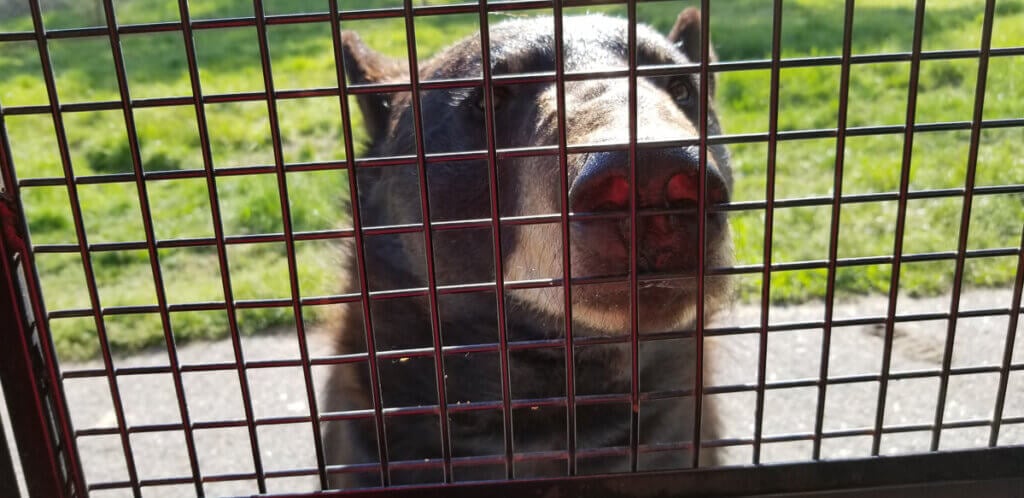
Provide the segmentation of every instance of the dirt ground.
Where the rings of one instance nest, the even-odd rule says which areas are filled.
[[[941,368],[946,344],[950,298],[901,299],[897,314],[935,313],[935,320],[898,322],[894,328],[891,372],[936,371]],[[773,383],[819,378],[823,329],[817,328],[769,332],[767,342],[766,381]],[[185,372],[183,381],[192,423],[245,419],[236,371]],[[302,369],[295,367],[249,369],[248,375],[255,417],[307,417],[309,412]],[[828,372],[831,378],[878,375],[882,361],[884,325],[855,325],[832,328]],[[129,426],[181,422],[170,374],[164,374],[121,376],[118,381]],[[952,368],[1001,365],[1009,321],[1007,315],[960,318],[952,346]],[[861,429],[859,435],[874,427],[879,383],[869,378],[828,385],[824,411],[825,432]],[[760,338],[757,333],[709,337],[710,386],[756,385]],[[813,433],[817,408],[817,386],[767,389],[764,401],[763,437]],[[241,427],[195,429],[194,438],[203,476],[251,472],[253,466],[247,428]],[[257,432],[264,468],[269,471],[316,467],[312,430],[308,422],[258,426]],[[140,479],[191,475],[183,432],[134,432],[130,439]],[[885,427],[933,424],[940,381],[935,376],[890,380],[885,409]],[[991,419],[1000,378],[999,372],[968,372],[950,377],[944,418],[947,422]],[[69,379],[65,386],[76,429],[117,426],[107,379]],[[81,437],[78,442],[88,482],[127,480],[127,466],[118,435]],[[705,400],[720,413],[721,437],[739,440],[754,437],[755,391],[709,394]],[[296,335],[284,333],[241,339],[246,360],[299,358]],[[881,453],[888,455],[929,450],[932,431],[886,431],[881,438]],[[233,362],[231,343],[227,341],[188,344],[179,349],[181,363]],[[821,458],[851,458],[871,455],[871,435],[824,438]],[[836,302],[833,320],[886,316],[888,300],[881,296]],[[1012,298],[1011,288],[968,291],[961,296],[960,310],[1008,309]],[[824,321],[824,303],[814,302],[770,309],[769,324]],[[990,425],[942,430],[940,449],[988,446]],[[811,459],[812,441],[764,443],[762,462],[798,461]],[[1003,417],[1024,417],[1024,370],[1011,371]],[[762,313],[757,305],[738,305],[714,325],[758,326]],[[268,491],[313,491],[317,486],[314,477],[280,477],[267,480]],[[255,481],[226,481],[205,483],[208,496],[256,493]],[[167,354],[161,350],[116,359],[117,367],[167,365]],[[726,448],[720,455],[726,464],[745,464],[751,461],[752,449],[747,445]],[[998,444],[1024,444],[1024,423],[1002,426]],[[185,496],[195,492],[191,485],[144,488],[143,496]],[[310,351],[329,351],[326,334],[317,330],[309,335]],[[1024,338],[1018,333],[1012,362],[1024,364]],[[314,367],[311,372],[317,393],[326,376],[326,368]],[[100,361],[63,365],[64,371],[102,367]],[[91,496],[131,496],[127,490],[99,491]]]

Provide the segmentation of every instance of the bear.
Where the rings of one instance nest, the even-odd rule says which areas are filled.
[[[693,392],[698,359],[693,331],[699,298],[708,318],[728,304],[731,293],[726,275],[704,274],[702,295],[698,295],[697,269],[729,266],[733,247],[725,213],[710,206],[728,202],[733,180],[728,152],[723,145],[708,144],[702,186],[700,182],[701,75],[691,70],[636,77],[634,97],[622,70],[628,68],[627,20],[599,14],[563,18],[564,73],[613,72],[613,77],[566,78],[561,93],[555,78],[556,48],[551,17],[510,19],[489,27],[487,62],[495,82],[480,84],[484,60],[480,34],[468,36],[418,66],[418,82],[440,82],[419,91],[418,106],[409,92],[389,90],[387,84],[409,83],[410,62],[378,54],[351,31],[342,32],[343,62],[349,85],[386,85],[382,91],[354,91],[368,137],[366,157],[388,158],[356,167],[353,206],[363,236],[342,272],[348,291],[370,296],[364,306],[349,306],[333,326],[338,357],[390,352],[382,358],[332,364],[320,407],[330,487],[343,488],[686,468],[691,466],[695,406]],[[701,14],[692,7],[681,12],[667,36],[644,24],[636,25],[636,60],[640,67],[700,63],[703,52],[700,45]],[[636,105],[635,169],[630,167],[630,98]],[[705,404],[700,432],[705,441],[714,435],[715,415]],[[710,136],[723,133],[709,96],[706,131]],[[704,250],[699,247],[698,201],[705,199]],[[576,147],[559,157],[563,120],[565,144]],[[533,75],[508,84],[499,81],[508,75]],[[633,377],[633,329],[639,336]],[[710,74],[706,94],[714,96],[714,74]],[[641,395],[633,405],[634,379]],[[637,226],[630,227],[632,202]],[[636,268],[635,290],[629,276]]]

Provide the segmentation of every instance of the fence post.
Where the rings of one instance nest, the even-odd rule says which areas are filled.
[[[8,446],[6,434],[2,419],[0,419],[0,496],[15,498],[20,498],[20,491],[17,478],[15,474],[14,466],[10,450]]]
[[[39,340],[32,312],[23,303],[24,265],[17,248],[22,240],[15,228],[18,224],[6,196],[0,195],[0,345],[0,377],[22,466],[29,496],[50,497],[79,496],[70,484],[66,449],[62,450],[57,443],[60,439],[56,433],[54,406],[46,395],[53,390],[47,381],[36,374],[40,356],[33,357],[33,340]],[[0,496],[18,496],[17,480],[4,477],[8,471],[13,475],[12,461],[0,453]],[[6,482],[10,482],[14,490],[8,490]]]

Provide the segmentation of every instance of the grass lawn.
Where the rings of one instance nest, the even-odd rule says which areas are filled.
[[[282,90],[337,86],[329,23],[269,25],[268,36],[276,88]],[[196,30],[201,84],[206,95],[264,90],[256,27]],[[50,38],[48,44],[62,104],[120,100],[108,37]],[[267,105],[262,102],[206,103],[214,168],[274,165]],[[192,95],[180,31],[121,35],[132,99]],[[144,171],[202,171],[203,161],[194,109],[188,105],[134,109]],[[288,164],[344,160],[345,155],[337,97],[278,100],[284,160]],[[64,120],[72,168],[77,177],[133,172],[123,114],[117,110],[65,112]],[[206,179],[195,176],[146,180],[156,239],[206,238],[214,235]],[[837,127],[840,67],[783,68],[780,79],[780,131]],[[859,64],[851,68],[848,126],[899,125],[905,122],[910,62]],[[225,235],[275,234],[284,228],[276,175],[218,176],[217,188]],[[924,60],[921,65],[916,121],[922,123],[970,121],[978,68],[977,58]],[[89,244],[145,241],[138,189],[129,181],[77,185]],[[779,141],[775,182],[775,200],[830,196],[834,190],[835,138]],[[712,3],[711,34],[721,60],[768,59],[771,49],[771,6],[761,0],[725,0]],[[287,181],[293,228],[302,232],[348,227],[346,171],[289,171]],[[842,53],[843,3],[829,0],[785,1],[782,40],[783,57],[834,56]],[[899,190],[903,134],[848,137],[844,152],[843,195],[892,192]],[[966,180],[970,131],[926,131],[915,135],[910,173],[910,191],[963,188]],[[229,244],[229,272],[235,299],[291,298],[284,243]],[[224,301],[216,249],[205,246],[160,249],[158,258],[170,304]],[[144,249],[91,252],[102,307],[156,304],[156,293],[148,254]],[[46,114],[2,113],[19,180],[63,177],[53,122]],[[913,1],[858,1],[852,42],[854,54],[908,52],[912,45]],[[775,209],[772,263],[827,259],[831,205]],[[727,133],[759,133],[768,131],[769,70],[721,72],[717,105]],[[893,252],[896,201],[844,204],[840,214],[839,257],[884,256]],[[909,200],[904,255],[956,250],[963,197],[949,196]],[[1024,217],[1024,196],[1013,193],[975,196],[971,208],[968,249],[1016,247]],[[980,46],[984,1],[948,0],[927,5],[924,50],[976,49]],[[35,42],[0,42],[0,109],[48,104]],[[67,189],[63,186],[28,186],[20,189],[34,244],[77,244]],[[979,186],[1024,184],[1024,128],[988,128],[981,135],[975,183]],[[48,311],[90,308],[83,265],[78,253],[36,254]],[[984,119],[1024,118],[1024,56],[990,59],[985,94]],[[297,241],[299,287],[304,297],[335,294],[340,256],[337,242]],[[765,200],[767,180],[767,143],[733,144],[737,202]],[[113,349],[127,352],[164,341],[158,314],[125,314],[104,317]],[[423,58],[477,29],[477,14],[416,18],[417,54]],[[904,263],[900,277],[900,295],[935,295],[951,288],[954,260]],[[772,302],[796,302],[825,296],[826,270],[774,271],[771,284]],[[49,320],[62,358],[94,357],[99,347],[92,317]],[[738,264],[762,263],[765,225],[763,209],[732,213]],[[343,28],[358,30],[370,46],[401,58],[407,54],[403,19],[346,22]],[[892,274],[889,264],[841,267],[836,276],[841,295],[888,292]],[[178,341],[225,336],[227,319],[225,311],[172,312],[171,325]],[[1000,0],[991,44],[995,47],[1024,47],[1024,0]],[[177,2],[170,0],[115,0],[121,24],[178,21]],[[1008,285],[1015,271],[1015,257],[969,258],[964,272],[967,284],[980,286]],[[44,14],[49,30],[101,24],[94,2],[80,2]],[[237,319],[247,335],[294,322],[290,307],[241,309]],[[190,6],[195,19],[253,15],[251,1],[207,0]],[[666,32],[685,2],[640,3],[640,19]],[[264,0],[268,14],[327,11],[327,1]],[[0,12],[0,33],[32,30],[31,18],[19,12]],[[761,287],[760,273],[737,277],[741,297],[757,300]],[[342,0],[345,9],[402,5],[398,0]],[[602,11],[625,15],[625,7],[566,8],[568,14]],[[326,306],[307,306],[303,318],[313,322],[329,313]],[[493,13],[491,22],[543,12]],[[357,112],[352,124],[358,138],[362,132]]]

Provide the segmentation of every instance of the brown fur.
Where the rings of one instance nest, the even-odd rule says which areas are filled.
[[[692,329],[696,299],[697,225],[695,213],[697,147],[656,149],[640,148],[637,155],[638,261],[639,276],[664,275],[665,279],[640,282],[638,316],[641,333]],[[431,221],[491,218],[487,162],[428,163],[425,180],[414,165],[360,168],[357,173],[358,204],[363,226],[422,223],[419,182],[426,181]],[[618,217],[570,221],[570,259],[573,278],[618,277],[618,282],[572,284],[572,332],[575,338],[629,336],[629,268],[628,218]],[[569,143],[624,143],[629,135],[629,90],[625,78],[566,82],[566,136]],[[692,75],[637,79],[637,139],[643,142],[697,137],[699,77]],[[500,148],[557,144],[557,94],[554,84],[540,83],[494,87],[496,147]],[[481,88],[422,91],[423,135],[427,152],[486,150]],[[502,159],[497,166],[500,217],[561,212],[558,157],[539,156]],[[561,227],[557,224],[503,225],[500,235],[504,281],[562,278]],[[423,234],[366,235],[363,250],[369,291],[427,287]],[[619,184],[629,175],[625,153],[612,151],[568,156],[569,210],[578,212],[626,210]],[[439,285],[494,282],[495,270],[490,228],[432,231],[435,278]],[[490,36],[493,75],[554,70],[551,18],[514,20],[491,27]],[[565,20],[565,71],[592,71],[627,66],[626,22],[595,15]],[[413,114],[409,94],[362,94],[358,100],[370,138],[370,156],[400,156],[416,154]],[[423,297],[373,299],[370,306],[373,337],[377,350],[433,347],[429,300]],[[506,328],[510,342],[564,338],[564,297],[561,287],[505,291]],[[444,346],[498,343],[495,292],[438,295],[440,330]],[[630,393],[630,343],[621,342],[574,348],[574,389],[577,396]],[[693,339],[640,342],[640,390],[646,392],[692,389],[696,370]],[[498,352],[445,355],[445,391],[448,405],[502,400]],[[565,351],[555,347],[510,352],[511,395],[515,399],[559,397],[566,395]],[[412,358],[377,361],[383,407],[429,406],[438,404],[433,358]],[[637,55],[640,65],[699,62],[700,13],[691,9],[681,13],[668,39],[645,26],[637,27]],[[500,409],[449,414],[452,457],[504,455],[503,415]],[[385,417],[388,461],[435,459],[443,456],[437,415]],[[566,449],[566,408],[514,409],[511,421],[515,453]],[[604,404],[576,407],[576,436],[579,449],[629,445],[630,404]],[[693,399],[682,397],[640,403],[640,444],[691,441]],[[378,462],[377,429],[372,419],[325,423],[325,445],[329,465]],[[343,38],[346,71],[352,84],[408,81],[407,65],[376,54],[348,31]],[[373,408],[368,366],[334,366],[321,410],[333,412]],[[420,80],[480,77],[480,38],[472,35],[421,65]],[[727,152],[722,146],[710,146],[704,197],[710,202],[727,201],[732,180]],[[727,266],[732,252],[728,226],[723,213],[707,214],[705,266]],[[338,354],[366,352],[364,317],[354,308],[338,326]],[[639,469],[682,468],[690,462],[687,451],[641,453]],[[515,476],[566,475],[566,461],[516,461]],[[628,470],[628,457],[579,458],[579,473]],[[728,300],[728,286],[723,277],[706,277],[703,298],[709,313]],[[391,483],[440,482],[440,469],[391,470]],[[503,464],[455,468],[455,480],[505,477]],[[379,485],[378,473],[334,474],[332,486],[344,487]],[[357,271],[345,268],[350,291],[358,291]],[[709,134],[721,133],[713,109],[709,109]],[[644,210],[677,208],[677,212],[645,215]]]

